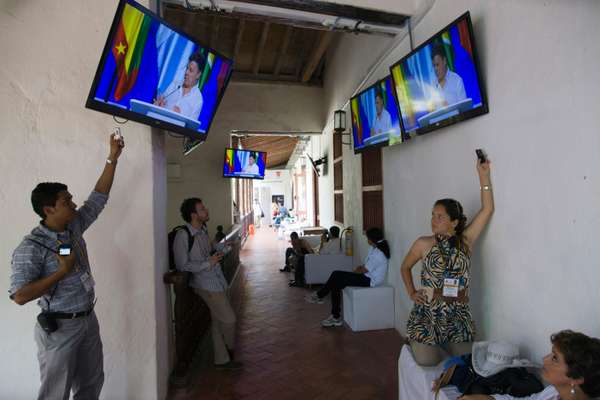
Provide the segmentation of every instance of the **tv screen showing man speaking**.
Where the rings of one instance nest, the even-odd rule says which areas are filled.
[[[228,148],[225,151],[225,156],[223,174],[224,177],[246,178],[255,179],[264,179],[266,163],[266,152]]]
[[[131,0],[121,0],[86,105],[94,109],[185,134],[196,140],[205,138],[232,72],[232,61],[201,45],[173,29],[150,11]]]
[[[469,13],[467,12],[415,50],[390,68],[397,100],[402,118],[401,121],[404,133],[420,134],[465,119],[488,112],[487,103],[481,84]]]
[[[401,132],[399,118],[399,114],[393,93],[391,77],[388,76],[364,90],[350,100],[352,121],[352,128],[354,143],[354,151],[358,152],[372,146],[382,146],[396,144],[402,142]]]

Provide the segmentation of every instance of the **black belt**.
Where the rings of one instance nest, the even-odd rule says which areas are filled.
[[[57,319],[74,319],[87,316],[93,311],[93,308],[87,311],[71,313],[58,312],[44,313],[51,317]]]

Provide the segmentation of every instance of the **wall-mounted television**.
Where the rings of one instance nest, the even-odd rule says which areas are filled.
[[[391,77],[387,76],[359,93],[350,100],[351,109],[353,140],[355,153],[359,152],[371,147],[385,146],[402,142],[399,113],[393,91]]]
[[[223,177],[243,178],[254,179],[264,179],[266,163],[266,152],[251,150],[246,150],[230,148],[226,148],[223,169]]]
[[[131,0],[120,0],[86,103],[85,107],[188,136],[192,139],[205,140],[217,109],[230,79],[233,62],[212,49],[193,40],[142,6]]]
[[[401,116],[401,124],[404,135],[414,135],[426,133],[444,126],[450,125],[488,112],[488,105],[481,77],[473,31],[469,12],[466,12],[457,19],[399,61],[390,67],[396,97]]]

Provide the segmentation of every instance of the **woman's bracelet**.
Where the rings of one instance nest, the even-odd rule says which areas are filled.
[[[480,190],[485,191],[491,191],[492,187],[491,185],[484,185],[480,187]]]

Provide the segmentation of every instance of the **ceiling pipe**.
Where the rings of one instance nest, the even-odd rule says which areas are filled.
[[[273,17],[291,21],[301,21],[321,25],[331,30],[340,31],[351,33],[369,33],[383,35],[393,37],[402,32],[404,26],[392,26],[366,22],[348,18],[342,18],[324,14],[262,5],[223,0],[162,0],[162,3],[180,5],[192,10],[203,10],[216,12],[220,12],[226,14],[246,14],[269,17]]]

